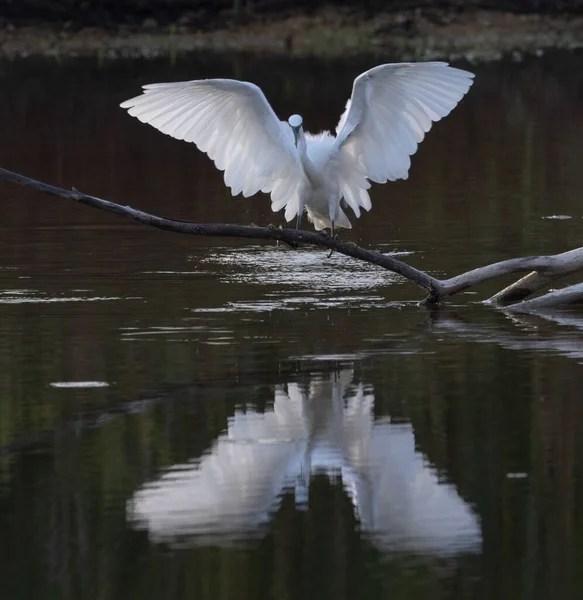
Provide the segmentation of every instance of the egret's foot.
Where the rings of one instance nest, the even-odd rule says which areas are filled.
[[[253,222],[251,222],[250,225],[252,227],[259,227],[258,225]]]
[[[274,225],[275,224],[269,223],[267,226],[267,230],[268,228],[271,232],[272,231],[278,228]]]
[[[278,227],[279,230],[282,231],[284,230],[283,224],[282,226],[281,223]],[[276,245],[279,246],[280,244],[280,240],[276,240]],[[286,243],[288,242],[283,242]]]
[[[338,233],[334,234],[332,229],[329,237],[330,237],[335,240],[339,239],[338,238]],[[327,258],[331,258],[334,252],[334,249],[332,248],[329,253]]]

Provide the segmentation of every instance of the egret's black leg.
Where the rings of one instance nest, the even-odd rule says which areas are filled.
[[[335,238],[334,231],[334,221],[331,221],[330,233],[330,237]],[[332,255],[334,251],[332,248],[329,253],[328,257],[329,259]]]
[[[301,226],[303,214],[303,210],[299,211],[298,210],[296,225],[296,230],[302,229],[301,228]]]
[[[298,214],[296,222],[296,230],[299,230],[301,225],[301,216],[302,215]]]

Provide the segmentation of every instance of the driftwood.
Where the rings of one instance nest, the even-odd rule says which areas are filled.
[[[145,225],[172,232],[191,235],[270,240],[282,242],[295,249],[302,244],[320,246],[350,257],[370,263],[400,275],[428,292],[422,304],[435,304],[446,298],[490,279],[518,272],[530,273],[485,302],[504,307],[508,311],[529,312],[583,302],[583,284],[579,284],[532,299],[524,300],[558,278],[583,269],[583,247],[557,255],[514,258],[481,267],[445,280],[440,280],[389,255],[362,248],[353,243],[333,238],[327,234],[272,226],[264,227],[217,223],[200,223],[170,219],[154,215],[126,206],[85,194],[75,189],[68,190],[47,184],[4,169],[0,167],[0,178],[38,191],[45,194],[77,202],[126,217]]]

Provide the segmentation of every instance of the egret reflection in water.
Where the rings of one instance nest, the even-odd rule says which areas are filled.
[[[276,386],[273,407],[265,412],[237,410],[207,454],[188,463],[170,467],[161,477],[138,490],[128,505],[128,516],[136,528],[147,529],[153,541],[198,544],[224,545],[259,537],[264,534],[285,493],[294,493],[298,508],[308,508],[310,476],[324,473],[334,482],[340,481],[352,502],[362,533],[380,549],[430,555],[449,555],[481,549],[481,529],[476,515],[451,484],[442,482],[422,454],[415,449],[415,440],[411,423],[392,423],[390,418],[374,419],[374,396],[370,387],[352,383],[352,369],[345,369],[332,374],[313,374],[308,386],[292,383]]]

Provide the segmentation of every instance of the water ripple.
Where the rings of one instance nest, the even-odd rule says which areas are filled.
[[[281,247],[250,246],[243,249],[234,249],[222,248],[210,254],[204,261],[222,267],[218,275],[228,282],[251,284],[290,286],[300,292],[318,293],[342,290],[368,290],[396,282],[401,280],[400,276],[384,271],[376,266],[335,253],[329,259],[327,251],[302,249],[294,251]]]

